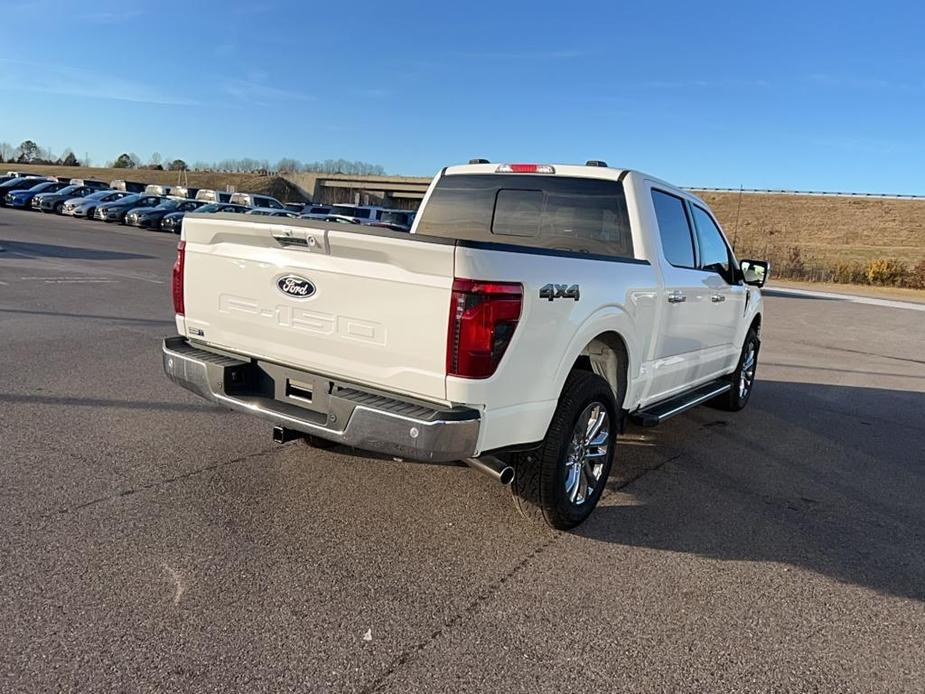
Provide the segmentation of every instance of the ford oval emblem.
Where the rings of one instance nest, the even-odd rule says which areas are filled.
[[[286,275],[279,278],[276,283],[279,290],[286,295],[296,298],[308,298],[315,294],[316,289],[314,284],[310,281],[302,277],[295,275]]]

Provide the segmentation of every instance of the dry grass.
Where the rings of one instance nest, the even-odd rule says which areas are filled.
[[[756,252],[767,250],[764,255],[780,255],[790,248],[799,247],[804,258],[811,262],[833,263],[837,261],[856,261],[865,263],[875,258],[895,258],[912,265],[925,259],[925,200],[856,199],[852,197],[784,195],[750,193],[742,194],[737,226],[736,221],[739,193],[697,192],[714,210],[735,248]]]

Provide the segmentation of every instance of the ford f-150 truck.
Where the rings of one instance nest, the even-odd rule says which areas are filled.
[[[511,486],[516,503],[526,516],[566,529],[583,521],[598,503],[615,457],[616,438],[628,418],[650,426],[703,402],[736,411],[747,404],[754,385],[762,318],[761,288],[769,267],[764,261],[738,261],[707,204],[688,192],[640,172],[613,168],[596,161],[584,165],[492,164],[480,162],[444,168],[432,181],[410,233],[312,220],[187,214],[173,272],[173,294],[178,334],[163,341],[163,367],[173,381],[204,398],[271,421],[278,442],[302,437],[317,446],[338,443],[414,461],[462,461]]]

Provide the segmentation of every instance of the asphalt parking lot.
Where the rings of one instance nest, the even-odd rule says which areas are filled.
[[[0,634],[0,691],[328,691],[332,692],[803,691],[923,691],[925,668],[925,316],[921,311],[804,297],[768,296],[758,386],[747,410],[734,415],[702,407],[653,430],[630,429],[622,442],[609,492],[589,522],[569,535],[529,526],[516,514],[506,489],[465,467],[419,465],[272,443],[269,424],[208,405],[167,381],[161,370],[159,338],[173,333],[169,278],[176,236],[0,208]]]

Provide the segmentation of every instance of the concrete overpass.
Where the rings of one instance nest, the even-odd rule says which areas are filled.
[[[380,176],[355,176],[339,174],[327,174],[311,172],[282,174],[285,178],[299,187],[314,203],[345,203],[379,205],[392,208],[409,209],[416,209],[424,195],[431,179],[422,177]]]

